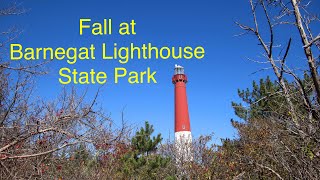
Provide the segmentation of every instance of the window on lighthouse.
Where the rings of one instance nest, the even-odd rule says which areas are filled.
[[[185,125],[182,125],[182,129],[185,129]]]

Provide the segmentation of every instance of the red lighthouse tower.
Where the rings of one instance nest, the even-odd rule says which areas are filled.
[[[184,73],[184,69],[182,66],[176,65],[175,64],[174,75],[172,81],[175,87],[175,145],[176,143],[178,153],[181,154],[178,156],[184,160],[182,161],[188,160],[192,160],[191,152],[191,145],[192,139],[189,116],[187,98],[186,89],[187,77]]]

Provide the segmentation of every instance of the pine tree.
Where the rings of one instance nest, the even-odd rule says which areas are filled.
[[[125,165],[122,170],[124,173],[130,177],[139,177],[139,179],[156,179],[157,173],[161,168],[165,168],[170,160],[157,154],[156,155],[156,151],[158,146],[162,140],[161,134],[151,137],[154,131],[153,126],[146,122],[145,123],[145,128],[141,127],[140,131],[137,131],[135,136],[131,138],[132,151],[127,154],[123,159]]]
[[[268,77],[266,79],[262,79],[258,82],[253,82],[251,89],[242,90],[238,90],[238,94],[243,103],[238,103],[232,102],[235,113],[242,121],[231,121],[238,132],[238,138],[232,140],[226,139],[222,140],[222,146],[218,149],[221,154],[221,158],[229,164],[233,163],[238,171],[232,176],[235,176],[241,172],[246,172],[245,178],[260,179],[276,178],[275,173],[271,174],[266,168],[272,169],[283,177],[294,177],[301,174],[292,175],[296,172],[304,172],[304,166],[300,166],[299,162],[307,162],[308,166],[312,171],[317,172],[314,168],[319,163],[315,160],[315,155],[319,146],[316,140],[309,138],[301,138],[292,124],[290,109],[279,84]],[[300,85],[304,87],[305,94],[312,103],[314,95],[310,78],[306,72],[302,78],[293,82],[285,81],[286,85],[290,91],[290,98],[295,108],[295,112],[299,115],[299,123],[305,132],[312,130],[316,133],[314,120],[310,118],[310,111],[306,106],[301,92]],[[312,109],[317,113],[318,109]]]
[[[145,154],[147,156],[152,152],[154,152],[157,148],[158,145],[162,140],[161,134],[156,135],[158,136],[153,136],[151,139],[151,134],[154,132],[153,125],[151,125],[147,122],[145,122],[145,128],[141,127],[140,131],[136,132],[136,134],[132,139],[132,146],[136,151],[137,149],[137,155],[141,155]]]
[[[285,98],[282,92],[281,87],[276,81],[272,81],[269,76],[265,79],[260,79],[259,83],[253,81],[251,91],[248,87],[246,90],[238,90],[238,94],[243,102],[239,103],[232,102],[233,107],[236,115],[241,119],[245,121],[251,120],[257,118],[267,118],[271,116],[273,117],[286,118],[290,118],[289,109],[286,102]],[[300,93],[295,83],[290,83],[287,81],[285,81],[287,85],[291,90],[291,98],[298,114],[307,114],[301,98]],[[305,89],[312,89],[309,84],[310,78],[305,72],[304,78],[300,82],[306,87]],[[310,90],[306,92],[310,97],[312,92]]]

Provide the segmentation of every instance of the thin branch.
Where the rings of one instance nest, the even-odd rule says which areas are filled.
[[[285,61],[287,57],[290,47],[291,43],[291,39],[290,37],[288,44],[284,55],[281,61],[280,77],[281,80],[283,78],[283,74]]]
[[[27,158],[39,156],[48,154],[59,150],[69,146],[74,145],[80,142],[76,141],[72,143],[68,143],[64,144],[61,146],[47,151],[33,154],[23,155],[11,156],[7,156],[1,159],[0,160],[9,159],[25,158]]]
[[[313,44],[320,40],[320,35],[319,35],[313,39],[309,41],[310,42],[302,47],[306,48],[309,47]]]
[[[280,175],[280,174],[276,172],[276,171],[271,168],[267,166],[256,163],[255,162],[256,165],[262,168],[264,168],[270,171],[278,177],[279,179],[284,180]]]

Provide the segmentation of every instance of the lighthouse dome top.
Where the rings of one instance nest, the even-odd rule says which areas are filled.
[[[184,74],[184,68],[182,66],[175,64],[174,74],[176,75],[177,74]]]

